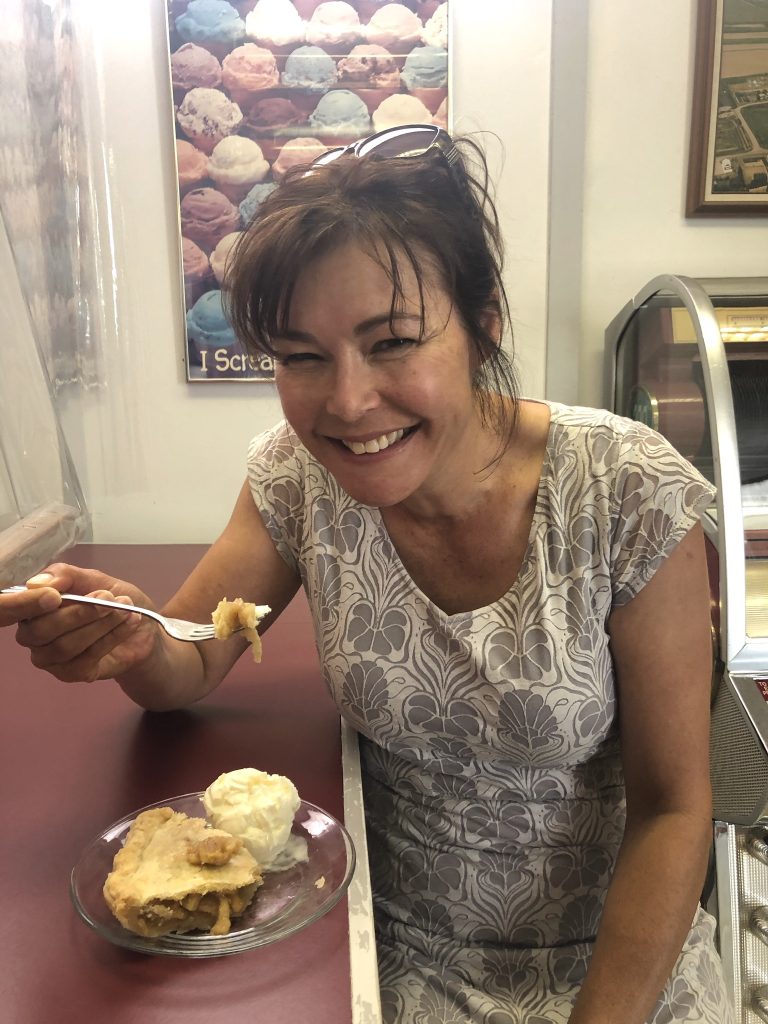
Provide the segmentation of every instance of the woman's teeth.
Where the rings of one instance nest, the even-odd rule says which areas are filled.
[[[356,455],[371,454],[384,450],[401,439],[404,435],[405,429],[399,429],[363,443],[362,442],[342,441],[343,444]]]

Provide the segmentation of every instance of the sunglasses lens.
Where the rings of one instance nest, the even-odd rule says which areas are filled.
[[[357,156],[362,157],[373,153],[381,159],[401,157],[416,156],[425,152],[430,147],[437,137],[439,129],[435,126],[419,126],[421,127],[395,129],[367,140],[357,148]]]

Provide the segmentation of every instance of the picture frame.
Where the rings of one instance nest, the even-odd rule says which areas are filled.
[[[694,66],[694,79],[686,202],[686,216],[756,216],[768,214],[768,0],[698,0]]]

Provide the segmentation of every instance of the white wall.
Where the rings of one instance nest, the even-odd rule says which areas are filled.
[[[280,412],[273,385],[208,382],[191,386],[185,379],[183,310],[178,247],[178,202],[175,179],[173,122],[163,1],[135,0],[130,18],[118,17],[114,5],[93,1],[82,31],[94,59],[89,93],[102,99],[91,111],[92,148],[101,142],[113,223],[116,318],[106,328],[108,391],[74,396],[66,413],[66,427],[93,519],[95,541],[210,542],[224,525],[244,478],[245,450],[250,437],[279,418]],[[105,260],[104,277],[113,270]]]
[[[134,0],[130,19],[114,17],[114,6],[94,0],[78,0],[90,4],[88,25],[94,59],[92,91],[102,97],[92,110],[94,144],[101,135],[114,223],[117,324],[108,358],[109,392],[75,396],[66,410],[66,427],[93,517],[95,541],[209,542],[222,528],[244,477],[244,456],[248,439],[280,416],[273,385],[238,383],[187,384],[184,375],[184,341],[177,247],[177,205],[163,4],[157,0]],[[546,284],[549,50],[551,9],[549,0],[454,0],[453,89],[455,124],[458,130],[492,130],[500,139],[489,141],[489,153],[502,178],[502,211],[510,237],[509,274],[523,374],[529,392],[543,392]],[[543,172],[534,194],[528,188],[531,164]]]
[[[508,242],[507,278],[515,323],[515,340],[526,393],[566,401],[602,405],[603,328],[649,277],[665,272],[712,276],[766,273],[764,220],[685,220],[684,212],[695,0],[453,0],[453,120],[456,131],[488,131],[487,148],[499,180],[499,204]],[[280,416],[272,385],[240,383],[187,384],[184,374],[184,346],[177,248],[177,213],[163,2],[134,0],[130,19],[113,17],[113,5],[94,0],[89,1],[95,73],[104,68],[94,119],[103,121],[104,160],[111,186],[116,262],[117,341],[109,348],[109,392],[77,397],[66,411],[66,425],[94,519],[95,540],[210,542],[223,525],[243,477],[247,439]]]
[[[602,405],[603,332],[607,324],[647,281],[662,272],[697,277],[755,276],[768,274],[768,223],[765,218],[703,217],[686,219],[684,213],[693,71],[695,0],[619,0],[592,0],[590,5],[586,93],[586,134],[583,203],[582,291],[579,401],[587,405]]]
[[[452,0],[452,48],[453,62],[452,99],[454,114],[454,132],[480,133],[497,187],[498,206],[507,245],[505,282],[511,304],[515,351],[525,392],[535,397],[544,395],[546,318],[547,314],[548,192],[550,153],[550,59],[552,28],[552,0]]]

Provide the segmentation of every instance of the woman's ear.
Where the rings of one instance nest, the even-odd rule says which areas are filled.
[[[481,316],[480,321],[488,337],[492,339],[497,347],[501,344],[501,332],[502,324],[501,309],[498,294],[495,290],[490,297]]]
[[[483,376],[486,362],[501,345],[502,321],[500,305],[494,293],[480,313],[478,319],[479,325],[483,333],[480,337],[476,338],[471,346],[471,373],[476,386],[480,386]]]

